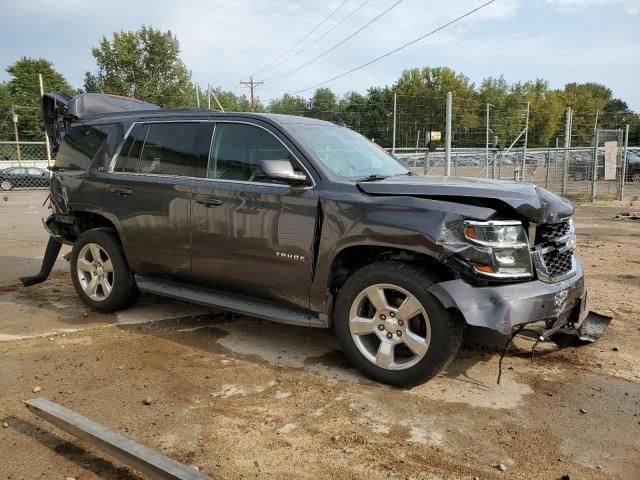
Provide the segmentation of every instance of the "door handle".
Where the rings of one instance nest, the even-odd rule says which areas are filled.
[[[212,197],[208,197],[197,200],[196,199],[196,203],[200,204],[206,207],[207,208],[218,206],[223,204],[223,201]]]
[[[111,187],[111,192],[116,194],[122,197],[130,196],[133,192],[133,190],[124,188]]]

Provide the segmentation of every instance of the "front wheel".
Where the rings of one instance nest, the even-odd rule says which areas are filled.
[[[87,305],[96,310],[107,312],[123,309],[134,303],[138,296],[138,292],[133,275],[129,268],[120,243],[114,232],[108,229],[94,229],[83,233],[74,244],[71,257],[71,271],[73,284],[80,299]]]
[[[362,268],[349,277],[339,292],[334,313],[334,326],[338,340],[351,363],[367,376],[377,381],[396,386],[413,386],[424,382],[441,372],[455,356],[462,341],[462,324],[437,301],[426,289],[434,280],[421,269],[402,262],[385,261],[372,264]]]
[[[0,190],[7,191],[11,190],[13,187],[12,183],[8,180],[2,180],[0,183]]]

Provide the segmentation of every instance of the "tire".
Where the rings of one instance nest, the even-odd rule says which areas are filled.
[[[423,383],[440,373],[456,355],[462,342],[463,323],[443,307],[436,298],[427,292],[427,287],[434,283],[434,279],[421,269],[404,262],[382,261],[363,267],[348,278],[338,293],[334,314],[334,327],[337,338],[348,360],[366,376],[379,382],[395,386],[408,387]],[[377,296],[377,307],[370,300]],[[380,289],[384,293],[379,296]]]
[[[110,229],[94,229],[84,232],[74,243],[71,256],[71,273],[73,284],[79,297],[85,304],[93,309],[104,312],[110,312],[120,310],[128,307],[136,301],[139,294],[133,274],[130,270],[119,240],[114,232]]]
[[[13,188],[13,184],[8,180],[3,180],[1,181],[0,182],[0,190],[4,191],[8,191],[12,189]]]
[[[631,177],[631,182],[636,183],[640,183],[640,173],[634,173]]]

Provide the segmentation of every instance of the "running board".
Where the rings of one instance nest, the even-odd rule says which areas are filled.
[[[170,298],[220,309],[236,313],[248,315],[280,323],[321,328],[326,328],[326,324],[322,322],[317,314],[299,309],[289,308],[277,303],[237,294],[208,289],[202,287],[149,277],[135,275],[135,279],[139,290]]]

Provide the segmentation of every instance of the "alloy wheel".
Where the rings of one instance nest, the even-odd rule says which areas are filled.
[[[349,317],[349,327],[353,342],[363,356],[378,367],[389,370],[402,370],[412,367],[425,357],[429,348],[431,333],[430,322],[424,307],[415,296],[403,288],[390,284],[376,284],[368,287],[358,294],[351,306]]]
[[[76,266],[77,273],[80,285],[86,295],[91,299],[95,301],[102,301],[109,297],[113,289],[114,279],[113,265],[109,256],[104,249],[95,243],[88,243],[82,247],[79,253]]]

